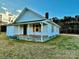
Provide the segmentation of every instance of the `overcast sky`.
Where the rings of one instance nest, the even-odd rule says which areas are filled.
[[[0,12],[4,10],[2,9],[6,9],[5,8],[10,11],[14,13],[16,13],[17,10],[17,12],[21,12],[21,10],[25,7],[27,7],[33,10],[34,11],[38,12],[39,14],[44,15],[45,12],[49,12],[50,18],[55,17],[55,16],[60,18],[64,16],[72,16],[79,15],[79,0],[0,0]]]

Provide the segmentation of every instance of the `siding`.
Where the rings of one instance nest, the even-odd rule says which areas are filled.
[[[15,25],[14,34],[17,35],[23,34],[23,26],[21,26],[17,25],[16,27]]]
[[[19,26],[7,26],[7,36],[12,36],[16,35],[23,34],[23,27]]]
[[[7,36],[14,36],[14,26],[7,26]]]
[[[57,26],[49,24],[45,25],[43,25],[43,32],[42,33],[40,32],[33,32],[33,29],[32,24],[28,24],[30,25],[27,25],[27,35],[42,35],[40,34],[44,35],[48,35],[50,38],[50,36],[59,35],[59,28]],[[23,26],[18,25],[16,26],[7,26],[7,35],[10,36],[18,35],[23,34]],[[53,26],[53,30],[52,32],[52,28]]]
[[[48,32],[47,29],[48,31],[47,27],[49,26],[45,25],[43,27],[43,32],[42,33],[40,32],[33,32],[33,28],[31,23],[29,26],[29,28],[27,28],[27,34],[34,35],[39,35],[43,34],[44,35],[48,35]]]
[[[58,27],[54,25],[48,24],[48,30],[47,30],[49,38],[51,36],[59,35],[59,27]],[[53,31],[52,29],[53,26]]]
[[[16,23],[19,22],[23,22],[30,21],[41,20],[45,18],[39,16],[39,15],[36,14],[31,11],[28,10],[26,11],[22,14],[22,17],[21,15],[17,21],[16,19]]]

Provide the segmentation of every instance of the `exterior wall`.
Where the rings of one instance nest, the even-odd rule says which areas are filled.
[[[43,25],[43,32],[42,33],[40,32],[33,32],[33,29],[32,24],[28,24],[30,25],[27,25],[26,29],[27,27],[27,35],[42,35],[40,34],[45,35],[47,35],[51,33],[51,27],[47,25]],[[14,30],[14,34],[16,35],[23,34],[23,26],[18,26],[20,25],[16,26],[7,26],[8,32],[10,29],[13,33],[13,30]],[[13,29],[11,29],[9,28],[15,28],[12,30]]]
[[[27,33],[28,35],[32,35],[33,33],[33,29],[32,24],[28,24],[27,27]]]
[[[27,35],[42,35],[40,34],[45,35],[51,36],[56,35],[60,34],[59,33],[59,28],[56,26],[50,24],[46,25],[43,25],[42,33],[40,32],[33,32],[33,28],[32,24],[28,24],[30,25],[27,25],[26,29],[27,27]],[[7,33],[9,33],[9,36],[12,31],[14,33],[14,35],[18,35],[23,34],[23,26],[22,26],[16,25],[18,26],[7,26]],[[52,29],[53,26],[53,31]],[[10,30],[10,34],[9,32]],[[12,35],[12,34],[11,33],[11,35]]]
[[[48,30],[47,30],[49,37],[52,36],[59,35],[59,27],[58,27],[54,25],[48,24]]]
[[[23,34],[23,27],[19,26],[7,26],[7,36],[11,36]]]
[[[51,28],[51,24],[48,24],[47,31],[48,36],[52,36],[51,33],[52,35]]]
[[[59,36],[60,32],[60,28],[57,27],[57,33]]]
[[[48,35],[48,25],[44,25],[43,28],[43,33],[44,35]]]
[[[23,34],[23,26],[21,26],[17,25],[16,27],[15,25],[14,34],[17,35]]]
[[[56,26],[54,26],[54,31],[57,36],[59,33],[59,28]]]
[[[18,26],[7,26],[7,35],[10,36],[23,34],[23,26],[16,25]],[[30,25],[27,25],[26,29],[27,27],[27,34],[25,35],[42,35],[40,34],[44,35],[48,35],[48,30],[47,32],[48,28],[47,30],[47,25],[44,25],[43,28],[43,32],[42,33],[40,32],[33,32],[33,28],[32,24],[28,24]]]
[[[29,24],[27,27],[27,34],[30,35],[28,34],[33,35],[42,35],[40,34],[44,35],[48,35],[47,27],[49,27],[47,25],[43,25],[43,32],[42,33],[40,32],[33,32],[33,29],[32,24]]]
[[[14,36],[14,26],[7,26],[7,33],[6,31],[7,36]]]
[[[11,13],[6,11],[5,13],[0,13],[1,16],[2,14],[2,17],[0,21],[5,22],[8,24],[9,23],[13,23],[14,22],[13,18],[14,20],[15,16],[11,14]]]

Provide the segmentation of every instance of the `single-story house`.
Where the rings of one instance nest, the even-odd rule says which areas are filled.
[[[25,40],[39,42],[44,42],[48,40],[52,37],[56,37],[54,36],[59,35],[59,28],[61,27],[49,19],[48,18],[48,14],[46,14],[47,18],[46,18],[43,16],[42,16],[39,14],[27,8],[24,8],[17,18],[16,19],[14,23],[7,25],[7,33],[6,31],[7,36],[12,38],[15,37],[17,39],[21,40]]]

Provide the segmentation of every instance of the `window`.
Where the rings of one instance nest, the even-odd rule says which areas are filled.
[[[41,32],[41,25],[39,24],[33,24],[33,32]]]
[[[52,26],[52,32],[54,32],[54,26]]]

